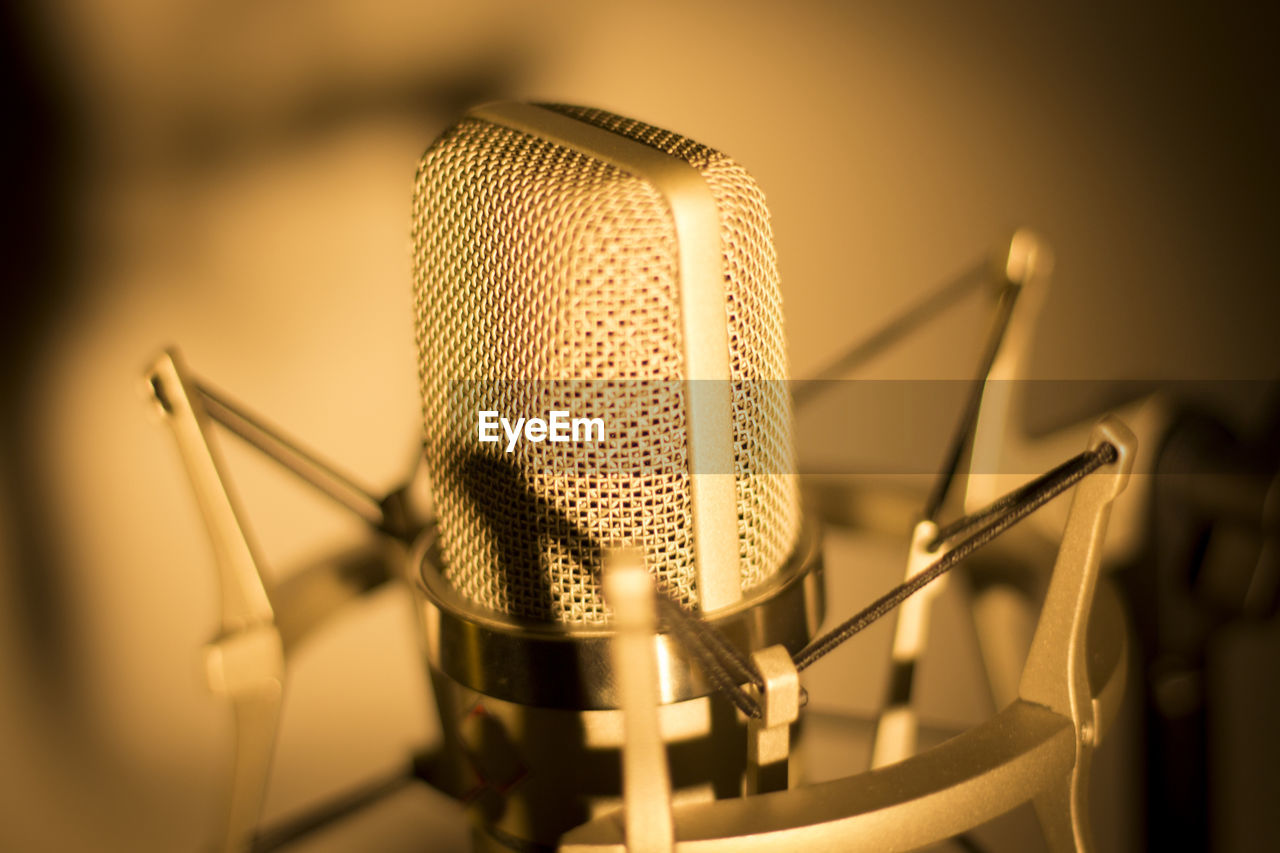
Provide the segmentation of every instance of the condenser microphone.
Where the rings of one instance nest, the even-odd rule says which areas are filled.
[[[289,654],[332,613],[388,576],[344,567],[270,585],[208,430],[220,425],[413,552],[401,565],[412,587],[445,747],[414,764],[414,774],[470,804],[476,850],[596,852],[684,850],[913,849],[969,830],[1030,800],[1052,850],[1089,850],[1088,783],[1093,751],[1116,719],[1125,680],[1125,618],[1113,585],[1101,571],[1111,508],[1133,471],[1137,439],[1116,417],[1094,425],[1083,453],[914,543],[906,581],[814,640],[823,607],[819,550],[798,498],[777,270],[763,195],[743,169],[726,156],[675,134],[591,108],[504,103],[475,108],[431,145],[418,167],[412,228],[424,443],[420,477],[382,499],[189,373],[176,350],[159,357],[147,372],[149,393],[173,429],[213,540],[222,598],[222,631],[206,650],[209,685],[234,703],[237,745],[219,847],[229,852],[278,845],[319,824],[309,818],[264,835],[257,831]],[[1003,708],[990,720],[915,755],[908,725],[878,727],[872,756],[895,759],[870,771],[793,787],[788,776],[791,732],[804,702],[799,673],[1068,488],[1075,491],[1025,664]],[[973,457],[1001,448],[998,418],[978,418]],[[1016,237],[1009,258],[1027,259],[1026,241]]]
[[[554,845],[563,832],[619,804],[622,712],[609,656],[610,609],[602,591],[601,564],[607,550],[622,547],[642,557],[658,591],[713,625],[745,654],[780,643],[795,653],[809,639],[821,617],[820,559],[800,510],[777,267],[764,195],[744,169],[726,155],[676,134],[596,109],[553,104],[499,103],[476,108],[436,139],[418,166],[412,227],[425,460],[438,522],[415,556],[427,654],[449,751],[443,778],[474,807],[479,846]],[[745,761],[741,721],[679,644],[658,633],[659,719],[667,746],[675,802],[738,795]]]

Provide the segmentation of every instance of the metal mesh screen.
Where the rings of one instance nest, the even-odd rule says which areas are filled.
[[[505,613],[539,621],[597,625],[606,619],[598,579],[600,545],[625,543],[644,548],[658,583],[687,603],[696,603],[682,383],[682,348],[675,235],[664,200],[648,183],[568,148],[477,119],[465,119],[445,133],[423,157],[416,183],[413,231],[417,335],[420,348],[426,451],[439,513],[446,578],[468,599]],[[554,105],[556,110],[681,157],[704,174],[720,211],[730,340],[737,498],[743,589],[749,589],[775,574],[795,544],[799,529],[798,495],[792,471],[790,403],[784,382],[787,376],[775,258],[763,196],[745,171],[721,154],[672,134],[600,111]],[[520,444],[512,455],[476,441],[477,410],[541,414],[557,408],[590,417],[605,417],[610,433],[608,444]]]

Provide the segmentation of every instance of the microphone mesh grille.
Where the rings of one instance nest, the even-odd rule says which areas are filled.
[[[445,577],[468,600],[510,615],[536,621],[589,625],[607,620],[598,578],[599,544],[625,543],[644,548],[658,584],[686,604],[697,605],[683,393],[683,345],[679,312],[678,249],[666,202],[648,182],[564,146],[475,118],[466,118],[445,133],[422,158],[415,191],[413,229],[416,319],[423,395],[426,455],[439,515]],[[763,195],[744,170],[724,155],[674,134],[600,111],[556,105],[549,108],[680,157],[704,175],[720,212],[733,390],[734,449],[742,587],[746,591],[776,575],[795,545],[800,525],[793,461],[791,415],[776,263]],[[519,444],[513,454],[477,441],[477,412],[495,409],[507,417],[544,415],[553,408],[605,419],[610,438],[605,444]]]

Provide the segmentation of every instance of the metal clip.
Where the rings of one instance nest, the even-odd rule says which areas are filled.
[[[752,658],[763,679],[761,694],[761,717],[748,720],[748,738],[746,784],[746,793],[750,795],[788,789],[789,782],[790,726],[798,719],[800,704],[800,686],[798,672],[790,654],[783,645],[774,645],[754,653]]]

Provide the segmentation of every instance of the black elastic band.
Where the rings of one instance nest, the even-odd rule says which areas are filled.
[[[992,506],[1003,503],[1005,509],[998,513],[989,507],[975,514],[986,519],[973,534],[963,540],[923,571],[893,589],[831,631],[811,642],[794,658],[797,668],[803,670],[894,609],[905,600],[1000,535],[1015,524],[1098,468],[1116,461],[1119,452],[1108,442],[1094,450],[1083,453],[1066,464],[1058,467],[1008,496],[1000,498]],[[1019,495],[1020,499],[1012,503],[1012,495]]]
[[[763,688],[763,679],[752,660],[744,654],[735,646],[716,628],[682,607],[675,600],[663,595],[658,601],[666,614],[682,621],[716,657],[737,683],[750,683],[759,688]]]
[[[716,631],[692,614],[687,612],[664,594],[660,592],[656,597],[664,612],[663,627],[669,628],[684,648],[695,657],[714,689],[721,692],[733,703],[736,708],[749,717],[758,717],[762,712],[758,702],[739,685],[751,679],[734,676],[726,662],[719,657],[713,647],[708,645],[703,638],[708,635],[696,626]]]

